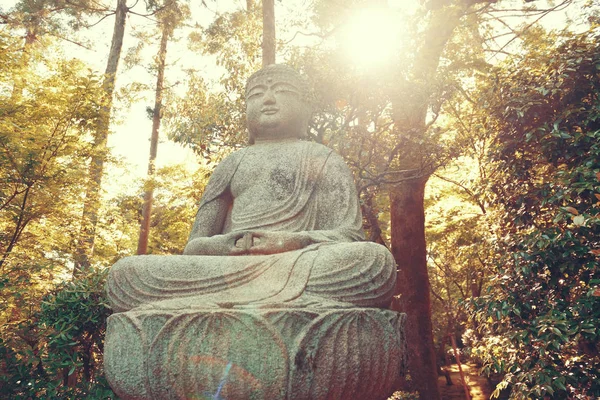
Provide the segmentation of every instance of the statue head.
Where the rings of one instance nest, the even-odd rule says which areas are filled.
[[[307,81],[296,71],[287,65],[272,64],[256,72],[248,79],[246,87],[246,106],[249,135],[249,143],[253,144],[256,139],[273,139],[300,138],[306,136],[311,112],[309,97],[309,87]]]

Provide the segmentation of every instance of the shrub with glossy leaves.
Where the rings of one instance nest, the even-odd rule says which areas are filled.
[[[597,398],[600,394],[600,36],[592,31],[565,40],[555,48],[540,49],[514,67],[498,70],[495,82],[488,87],[484,97],[498,133],[490,153],[494,166],[494,183],[491,187],[501,219],[497,252],[502,256],[488,294],[473,301],[471,311],[485,339],[475,344],[473,351],[484,360],[484,372],[505,374],[500,387],[511,386],[511,398]],[[501,343],[506,345],[499,349],[491,343]]]
[[[2,378],[0,382],[0,397],[10,399],[28,399],[32,398],[55,399],[59,398],[84,399],[107,399],[115,397],[103,376],[102,365],[103,343],[106,325],[106,319],[110,313],[105,301],[104,284],[106,277],[106,270],[92,270],[72,281],[67,282],[54,289],[42,299],[41,309],[31,321],[23,322],[22,327],[15,329],[12,341],[0,340],[0,356],[4,361]]]

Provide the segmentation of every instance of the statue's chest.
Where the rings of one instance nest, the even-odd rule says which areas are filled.
[[[236,202],[268,205],[269,201],[279,201],[288,198],[298,191],[301,184],[298,180],[301,174],[302,165],[300,155],[289,152],[282,152],[278,153],[255,151],[246,155],[239,166],[231,183],[231,191]]]

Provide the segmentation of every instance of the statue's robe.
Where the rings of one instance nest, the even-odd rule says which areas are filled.
[[[269,185],[268,190],[273,196],[268,201],[268,207],[260,204],[260,198],[256,207],[236,207],[235,199],[227,215],[222,233],[241,231],[268,231],[307,232],[314,243],[302,249],[269,255],[207,256],[192,255],[170,256],[135,256],[122,259],[111,268],[107,284],[108,297],[115,311],[124,311],[143,306],[162,308],[289,306],[356,306],[379,307],[388,305],[393,294],[396,272],[393,257],[385,247],[371,242],[363,242],[362,219],[359,202],[350,172],[342,159],[325,146],[303,141],[295,141],[284,146],[294,172],[288,177],[290,168],[270,175],[276,181],[256,183]],[[221,162],[209,180],[199,209],[232,190],[232,182],[236,179],[247,179],[248,169],[261,167],[253,161],[246,165],[254,154],[252,146],[234,153]],[[194,238],[195,224],[190,237]]]

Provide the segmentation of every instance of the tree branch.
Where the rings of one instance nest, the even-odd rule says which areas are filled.
[[[465,186],[459,182],[449,178],[444,177],[438,174],[434,173],[433,175],[438,178],[449,183],[451,183],[459,187],[465,191],[475,202],[479,207],[485,216],[486,212],[485,205],[479,200],[477,195],[470,189]]]
[[[551,12],[566,8],[568,6],[572,3],[572,0],[564,0],[563,2],[555,6],[550,8],[543,11],[539,17],[534,20],[534,21],[527,25],[522,29],[512,38],[497,51],[501,51],[503,50],[514,41],[519,38],[528,30],[534,25]]]

